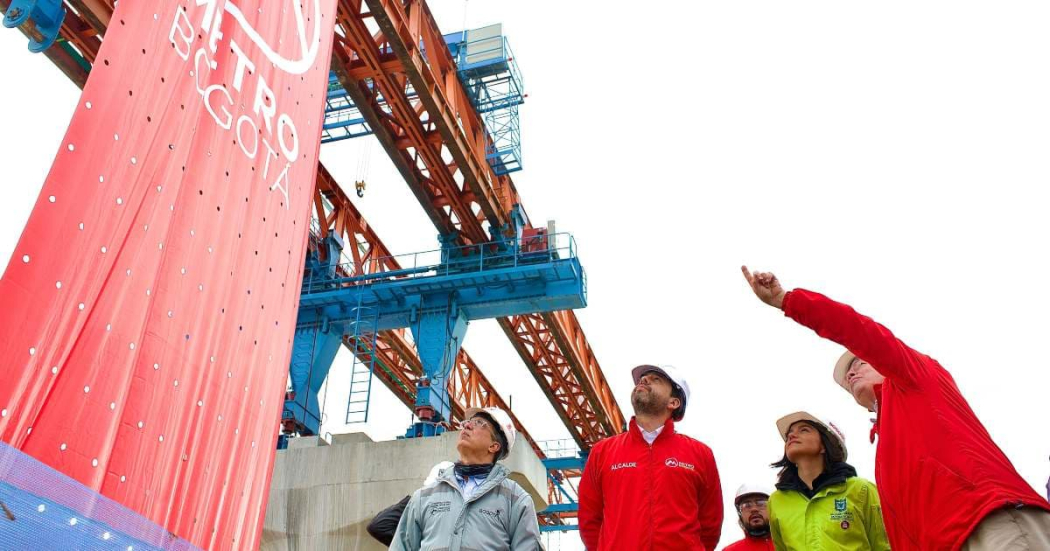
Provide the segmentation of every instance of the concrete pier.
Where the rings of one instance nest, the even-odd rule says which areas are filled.
[[[286,450],[278,450],[260,548],[265,551],[332,550],[370,551],[386,549],[367,534],[365,527],[377,513],[418,489],[434,464],[444,460],[454,461],[458,456],[456,450],[457,432],[449,432],[437,437],[374,442],[362,433],[333,436],[331,445],[318,437],[293,438]],[[504,463],[512,472],[511,478],[532,495],[537,511],[547,507],[546,470],[527,442],[518,442]]]

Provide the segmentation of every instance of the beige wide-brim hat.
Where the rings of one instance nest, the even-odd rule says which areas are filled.
[[[789,429],[794,424],[801,421],[810,423],[827,436],[834,449],[828,451],[828,457],[832,462],[846,461],[848,457],[848,451],[846,447],[844,433],[832,422],[822,420],[804,411],[800,411],[785,416],[777,420],[776,424],[782,438],[786,443]]]
[[[833,376],[836,383],[847,391],[850,391],[846,378],[846,376],[852,362],[857,356],[848,350],[846,350],[840,357],[837,362],[834,369]]]

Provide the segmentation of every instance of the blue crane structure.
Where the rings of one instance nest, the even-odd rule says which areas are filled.
[[[57,40],[66,12],[62,0],[12,0],[3,20],[3,25],[8,28],[20,28],[30,39],[28,48],[31,52],[38,53],[44,51]]]
[[[338,235],[329,235],[307,258],[290,370],[291,384],[283,414],[286,431],[303,435],[319,433],[321,422],[319,392],[345,335],[360,346],[360,354],[355,354],[346,422],[366,420],[371,381],[370,373],[375,365],[374,347],[367,344],[379,331],[409,327],[414,335],[425,375],[418,383],[415,410],[420,420],[409,429],[405,437],[437,435],[450,418],[451,405],[444,385],[470,320],[580,308],[586,305],[584,277],[572,238],[543,232],[526,234],[525,212],[516,208],[512,227],[494,230],[493,241],[482,245],[455,246],[455,235],[438,236],[443,246],[439,250],[411,255],[411,267],[380,274],[354,275],[338,263],[344,244]],[[524,100],[522,77],[499,24],[482,28],[443,35],[459,69],[459,77],[490,133],[485,157],[498,175],[521,170],[519,107]],[[372,135],[372,130],[333,72],[329,78],[322,143]],[[568,242],[565,248],[550,247],[560,238]]]
[[[335,235],[327,238],[327,261],[321,259],[319,247],[308,255],[290,369],[292,388],[285,405],[285,421],[291,420],[299,434],[317,434],[322,421],[318,394],[345,335],[364,340],[361,352],[373,355],[363,363],[370,370],[374,365],[374,347],[366,344],[380,331],[407,327],[413,332],[425,374],[418,383],[415,408],[419,421],[408,430],[406,437],[439,435],[450,418],[451,406],[445,383],[471,320],[586,307],[586,280],[572,236],[565,234],[524,235],[520,224],[510,238],[477,245],[452,246],[449,240],[438,250],[399,256],[404,269],[352,276],[352,266],[339,264],[341,245]],[[352,378],[349,414],[358,413],[354,385],[363,384],[364,380]]]
[[[322,416],[318,395],[341,343],[350,346],[355,357],[346,420],[366,420],[372,373],[376,365],[376,333],[393,328],[408,328],[413,332],[424,374],[417,382],[415,412],[419,420],[406,431],[406,437],[437,435],[451,422],[451,406],[445,382],[470,320],[574,309],[586,306],[586,281],[572,237],[530,227],[522,209],[515,205],[511,224],[489,229],[491,242],[458,246],[456,234],[440,235],[441,249],[411,255],[403,270],[376,274],[357,274],[339,261],[345,244],[337,233],[315,241],[307,256],[298,320],[290,366],[291,388],[286,397],[283,422],[295,434],[319,434]],[[496,176],[521,170],[521,141],[518,108],[524,101],[522,78],[500,24],[441,36],[455,60],[458,78],[486,130],[484,157]],[[47,55],[73,79],[83,85],[64,65],[87,72],[98,48],[84,48],[88,33],[58,34],[66,14],[62,0],[9,0],[3,25],[20,29],[30,37],[29,50],[41,53],[54,43],[73,61],[67,62],[51,48]],[[329,79],[322,143],[370,135],[374,132],[333,71]],[[570,457],[545,457],[552,488],[564,498],[542,513],[572,518],[577,504],[562,482],[566,473],[582,471],[586,453],[569,453]],[[542,530],[575,529],[574,524],[543,525]],[[406,98],[416,97],[410,82],[406,82]],[[391,111],[380,95],[379,110]]]
[[[486,151],[486,158],[496,174],[505,174],[522,170],[519,107],[524,101],[523,80],[508,41],[502,34],[501,24],[443,35],[447,46],[457,62],[458,75],[473,105],[482,118],[489,135]],[[324,124],[322,128],[322,144],[370,135],[373,131],[340,82],[336,74],[332,73],[329,80]],[[413,100],[417,95],[409,83],[406,97]],[[389,107],[381,97],[380,108],[389,111]]]

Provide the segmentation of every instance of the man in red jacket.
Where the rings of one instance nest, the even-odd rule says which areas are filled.
[[[1050,506],[1019,475],[969,407],[949,373],[937,361],[905,345],[886,328],[848,306],[801,288],[786,292],[771,272],[750,274],[745,266],[741,270],[759,300],[784,311],[784,315],[848,349],[835,367],[835,380],[855,397],[856,402],[876,414],[871,439],[878,437],[875,471],[887,533],[894,550],[1050,550]]]
[[[677,370],[670,366],[641,365],[631,370],[635,385],[631,401],[635,413],[627,432],[601,441],[590,452],[579,487],[579,524],[581,537],[588,550],[675,551],[680,550],[713,551],[719,539],[723,518],[722,495],[718,472],[712,452],[705,444],[675,431],[674,422],[682,419],[689,400],[689,386]]]

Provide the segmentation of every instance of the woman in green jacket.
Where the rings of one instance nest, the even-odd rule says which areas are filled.
[[[834,424],[824,422],[805,412],[797,412],[777,420],[777,427],[785,443],[784,457],[772,466],[781,468],[775,492],[769,497],[770,527],[775,548],[779,551],[882,551],[890,549],[882,518],[879,497],[874,483],[858,477],[856,470],[846,462],[847,452],[843,434]]]

